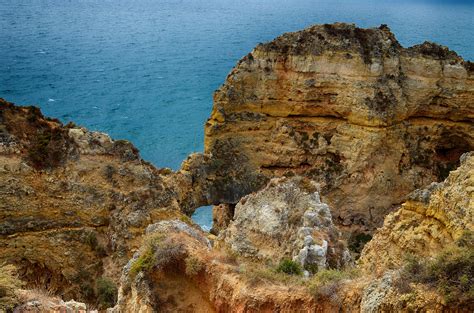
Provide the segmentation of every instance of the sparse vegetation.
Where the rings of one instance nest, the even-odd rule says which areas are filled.
[[[274,266],[266,266],[261,264],[255,263],[248,263],[250,264],[241,265],[239,272],[245,276],[248,281],[252,284],[262,283],[266,282],[275,283],[281,283],[286,285],[290,284],[295,285],[303,283],[303,277],[299,275],[289,275],[283,272],[278,271]]]
[[[160,270],[164,267],[172,263],[177,261],[184,256],[185,251],[182,243],[176,242],[169,238],[164,239],[163,235],[159,235],[148,238],[146,242],[145,247],[140,256],[132,265],[129,273],[134,276],[140,272],[148,272],[154,269]]]
[[[106,250],[103,245],[100,244],[94,231],[90,231],[90,232],[85,233],[83,241],[85,244],[89,245],[92,250],[96,252],[99,256],[103,256],[107,255],[107,254]]]
[[[17,296],[15,292],[17,289],[21,288],[23,284],[21,280],[18,278],[15,266],[10,264],[4,264],[0,266],[0,312],[13,310],[14,306],[18,304],[18,300]]]
[[[117,294],[118,290],[114,282],[110,278],[102,277],[97,280],[96,284],[97,302],[100,309],[105,309],[114,306],[116,302],[117,298]]]
[[[356,258],[358,258],[364,247],[366,243],[370,241],[372,238],[372,236],[368,234],[362,233],[356,233],[352,234],[348,241],[348,249],[355,254]]]
[[[185,223],[189,225],[193,225],[194,224],[192,220],[189,216],[183,214],[183,215],[180,216],[180,220]]]
[[[70,145],[67,139],[67,136],[63,130],[59,128],[46,128],[37,130],[36,134],[32,136],[31,144],[28,150],[28,159],[31,165],[37,169],[50,169],[56,167],[66,159]]]
[[[300,264],[296,262],[289,259],[283,259],[279,264],[276,270],[278,272],[284,273],[290,275],[301,275],[302,273],[302,268]]]
[[[319,271],[314,275],[309,284],[309,288],[312,294],[317,298],[326,298],[331,300],[334,302],[338,302],[338,291],[340,290],[343,283],[346,280],[354,278],[357,276],[357,272],[353,269],[342,270],[330,269],[325,269]]]
[[[108,182],[113,182],[113,177],[116,173],[117,171],[115,167],[113,165],[109,164],[105,166],[104,171],[104,175]]]
[[[194,276],[204,269],[204,265],[202,261],[199,259],[193,256],[190,256],[185,259],[185,270],[186,274],[190,276]]]
[[[468,306],[474,305],[474,237],[472,232],[466,232],[457,242],[455,245],[448,247],[443,250],[433,259],[423,260],[412,256],[408,256],[401,274],[400,280],[398,284],[398,288],[401,293],[408,293],[412,292],[412,283],[420,283],[434,288],[444,296],[446,303],[453,305]]]

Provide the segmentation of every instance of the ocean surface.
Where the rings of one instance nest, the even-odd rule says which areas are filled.
[[[403,46],[408,46],[428,40],[448,46],[467,59],[474,60],[474,1],[384,0],[324,0],[96,0],[0,0],[0,97],[19,104],[34,104],[40,106],[45,114],[58,118],[64,122],[73,121],[90,129],[109,133],[112,137],[130,140],[139,148],[143,157],[158,166],[177,169],[188,154],[203,150],[203,126],[211,110],[213,91],[219,87],[235,63],[258,43],[268,41],[284,32],[299,30],[316,23],[349,22],[364,27],[374,27],[387,23]]]

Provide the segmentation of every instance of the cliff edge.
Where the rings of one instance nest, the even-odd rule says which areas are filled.
[[[244,194],[254,190],[239,187],[243,177],[261,188],[267,178],[292,174],[300,174],[321,183],[323,200],[334,208],[334,219],[338,225],[370,232],[380,225],[385,215],[404,201],[409,193],[434,181],[443,181],[451,169],[457,168],[460,155],[474,148],[474,85],[473,66],[448,48],[428,42],[408,48],[402,47],[386,25],[376,28],[362,29],[350,24],[337,23],[313,26],[301,31],[285,34],[268,43],[260,44],[240,61],[214,95],[214,107],[205,128],[205,150],[220,167],[232,167],[235,159],[243,160],[248,173],[217,182],[222,190],[235,190]],[[250,173],[259,173],[259,180],[250,178]],[[227,197],[227,202],[232,203],[234,199]]]

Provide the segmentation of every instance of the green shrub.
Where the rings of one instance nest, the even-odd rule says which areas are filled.
[[[316,274],[318,271],[318,265],[316,264],[308,264],[304,266],[305,271],[306,270],[312,274]]]
[[[204,267],[204,263],[203,265],[202,261],[195,257],[191,256],[185,259],[185,270],[186,274],[190,276],[194,276],[198,274]]]
[[[357,277],[357,273],[354,269],[347,270],[325,269],[319,271],[314,275],[309,284],[309,288],[311,293],[317,298],[325,298],[329,299],[333,302],[339,302],[338,292],[341,288],[343,281],[353,278]]]
[[[404,293],[412,292],[411,283],[421,283],[436,289],[444,296],[446,302],[451,306],[457,305],[464,306],[469,306],[474,305],[474,249],[472,233],[466,233],[457,241],[456,245],[443,249],[434,259],[421,259],[411,256],[407,257],[403,268],[398,286],[399,292]]]
[[[301,275],[302,273],[302,269],[300,264],[296,262],[289,259],[283,259],[279,264],[276,270],[279,272],[285,273],[289,275]]]
[[[117,292],[118,294],[117,288],[114,282],[110,278],[102,277],[97,280],[96,284],[97,296],[97,302],[100,309],[104,309],[112,307],[116,304],[117,298]]]
[[[143,271],[148,271],[152,269],[154,265],[155,261],[155,257],[154,252],[152,247],[148,247],[139,257],[132,265],[130,271],[131,275],[134,276],[140,272]]]
[[[88,301],[93,301],[94,298],[95,300],[96,295],[94,289],[91,284],[90,282],[81,282],[80,286],[81,295]]]
[[[460,237],[456,242],[457,246],[462,247],[474,247],[474,232],[468,231],[464,231],[462,235]]]
[[[149,272],[153,269],[162,270],[165,266],[177,261],[184,256],[185,252],[184,247],[182,243],[176,242],[171,239],[165,239],[161,234],[147,239],[144,250],[142,250],[141,254],[137,260],[132,265],[129,273],[133,276],[142,271]]]
[[[83,240],[84,243],[90,246],[90,248],[94,251],[100,256],[106,256],[107,254],[106,249],[100,244],[94,231],[89,231],[84,235]]]
[[[277,283],[288,285],[299,285],[303,283],[303,277],[296,275],[289,275],[283,272],[280,272],[275,268],[256,263],[251,263],[247,264],[241,264],[239,269],[239,273],[243,274],[251,285],[254,285],[258,283],[264,283],[269,282],[273,284]]]
[[[17,270],[15,266],[10,264],[4,264],[0,266],[0,312],[12,310],[18,303],[18,299],[15,293],[17,290],[23,286],[23,282],[18,278],[17,274]]]
[[[456,302],[462,304],[469,304],[474,305],[474,250],[472,246],[470,248],[466,247],[458,247],[444,251],[436,258],[432,261],[428,263],[422,274],[422,281],[434,286],[443,294],[447,303],[452,303]]]

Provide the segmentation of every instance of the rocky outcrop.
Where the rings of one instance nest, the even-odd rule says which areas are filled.
[[[220,204],[212,208],[213,216],[212,228],[210,232],[215,235],[218,235],[221,231],[226,229],[234,217],[235,209],[235,205],[229,204]]]
[[[287,286],[281,283],[264,282],[256,283],[248,279],[245,268],[250,268],[253,264],[247,264],[236,259],[219,250],[211,249],[208,241],[202,232],[196,230],[179,221],[165,221],[152,225],[148,228],[144,247],[124,266],[118,304],[112,312],[260,312],[310,312],[332,308],[331,304],[324,301],[316,302],[305,287],[296,285]]]
[[[321,183],[321,193],[324,200],[334,208],[333,216],[337,224],[369,231],[381,224],[385,215],[395,206],[403,202],[411,191],[435,181],[442,181],[450,170],[456,167],[461,153],[474,149],[474,83],[472,63],[464,61],[454,52],[445,47],[428,42],[409,48],[402,47],[386,26],[370,29],[361,29],[349,24],[315,25],[299,32],[285,34],[268,43],[261,44],[241,60],[228,76],[223,86],[215,93],[213,112],[206,125],[205,150],[214,162],[224,167],[234,166],[233,160],[240,159],[241,177],[249,176],[245,172],[271,177],[291,173],[302,174]],[[245,182],[230,172],[225,181],[218,182],[223,195],[237,189],[239,196],[253,188],[236,187]],[[223,196],[220,202],[235,203],[236,198]],[[263,186],[266,180],[254,180],[256,188]]]
[[[446,180],[440,183],[434,183],[424,189],[417,190],[410,195],[410,199],[398,210],[388,215],[385,219],[383,227],[378,230],[373,238],[365,247],[359,261],[362,268],[369,272],[382,272],[392,268],[398,268],[402,266],[407,256],[414,255],[419,258],[436,256],[445,247],[450,245],[463,236],[466,231],[474,232],[474,152],[464,154],[461,158],[461,166],[450,174]]]
[[[59,121],[46,118],[34,107],[17,107],[0,99],[0,262],[14,263],[19,269],[21,276],[31,287],[40,286],[60,295],[85,301],[94,294],[94,279],[104,276],[118,279],[119,271],[140,245],[143,232],[147,225],[163,219],[182,217],[170,174],[162,170],[158,170],[140,158],[137,150],[129,142],[112,140],[109,136],[72,125],[62,125]]]
[[[328,205],[321,202],[317,190],[318,186],[310,180],[300,177],[273,179],[265,188],[254,194],[246,196],[239,201],[235,208],[234,218],[227,229],[221,234],[221,239],[238,255],[257,259],[265,263],[273,262],[277,263],[285,258],[294,260],[300,263],[303,268],[308,269],[314,273],[318,270],[329,268],[340,268],[350,263],[351,257],[340,236],[339,232],[334,225],[331,216],[331,211]]]

